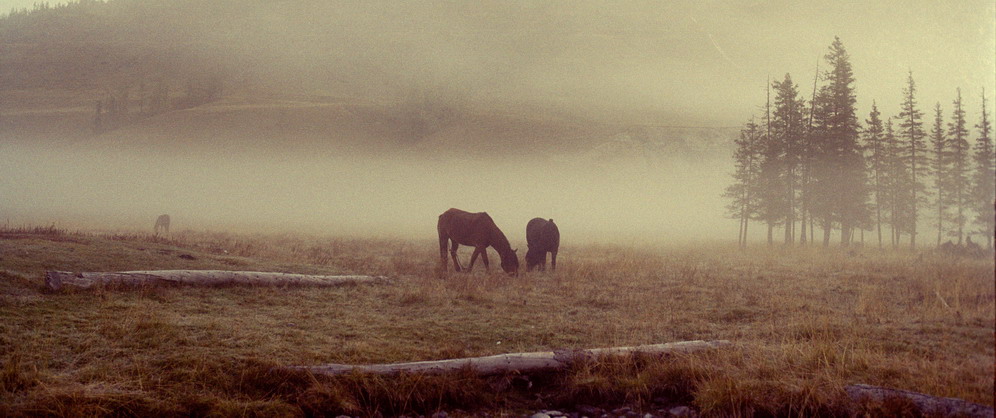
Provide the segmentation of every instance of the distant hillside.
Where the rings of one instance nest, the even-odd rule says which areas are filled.
[[[221,61],[214,58],[223,56],[224,45],[206,35],[219,28],[209,23],[226,12],[240,9],[225,9],[225,5],[235,6],[235,2],[205,2],[186,0],[113,0],[107,1],[82,0],[50,7],[42,3],[31,10],[15,10],[0,19],[0,55],[3,61],[0,67],[0,90],[37,87],[90,88],[111,88],[119,85],[163,78],[178,79],[208,70],[220,70]]]
[[[459,67],[426,74],[427,66],[404,67],[417,58],[400,55],[383,58],[375,51],[364,53],[367,41],[346,30],[338,31],[335,16],[304,22],[305,29],[271,33],[269,29],[288,27],[283,21],[340,9],[352,16],[374,19],[348,4],[220,0],[82,0],[54,7],[39,6],[0,17],[0,133],[15,140],[82,141],[91,145],[161,147],[169,151],[282,150],[373,153],[416,152],[441,158],[480,158],[498,155],[597,163],[621,158],[652,162],[669,155],[727,155],[735,129],[656,126],[647,115],[616,123],[610,114],[593,120],[545,105],[503,101],[494,84],[467,86],[445,76],[459,73]],[[254,41],[273,37],[266,46]],[[390,75],[401,72],[410,79]]]
[[[155,116],[92,138],[93,144],[117,147],[157,147],[174,152],[228,152],[232,150],[377,154],[416,153],[439,158],[460,158],[523,157],[541,160],[547,159],[601,162],[631,158],[659,160],[672,156],[699,158],[726,157],[736,131],[730,128],[627,126],[550,118],[528,117],[490,112],[456,111],[430,129],[423,129],[422,136],[416,135],[413,125],[425,125],[411,120],[404,107],[397,104],[360,103],[355,101],[300,97],[254,101],[238,97],[228,97],[218,101],[190,109]]]

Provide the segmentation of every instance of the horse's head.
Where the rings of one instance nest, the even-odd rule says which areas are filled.
[[[508,274],[515,276],[517,276],[519,266],[519,262],[517,254],[517,250],[512,250],[506,255],[501,255],[501,268]]]
[[[544,263],[545,259],[546,253],[531,249],[526,252],[525,258],[527,269],[527,271],[532,271],[532,269],[539,265]]]

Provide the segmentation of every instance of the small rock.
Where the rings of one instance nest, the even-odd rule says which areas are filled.
[[[617,415],[624,415],[630,412],[632,408],[626,407],[621,407],[612,411],[612,414]]]
[[[602,415],[603,411],[599,408],[588,405],[576,405],[575,409],[582,415],[593,417],[598,417]]]
[[[655,416],[654,415],[650,413],[647,413],[643,415],[643,418],[655,418]]]
[[[543,411],[543,413],[544,413],[551,417],[561,417],[566,416],[566,414],[560,411],[554,410],[550,410],[552,411]]]
[[[545,413],[539,412],[530,416],[530,418],[551,418],[551,416]]]
[[[691,418],[697,417],[698,415],[696,412],[687,406],[678,406],[670,409],[668,411],[669,414],[674,417]]]

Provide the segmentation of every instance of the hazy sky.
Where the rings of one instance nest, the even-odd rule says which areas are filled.
[[[368,76],[381,72],[387,81],[426,75],[477,94],[527,99],[613,117],[637,112],[664,115],[659,122],[713,125],[739,125],[763,103],[765,80],[791,74],[805,97],[809,98],[816,64],[836,35],[840,37],[851,56],[862,120],[875,99],[885,115],[896,114],[908,71],[912,71],[919,88],[918,99],[925,109],[939,101],[946,110],[960,86],[968,108],[978,108],[980,89],[996,87],[996,2],[985,0],[946,2],[915,0],[911,1],[724,1],[668,2],[646,1],[548,2],[544,1],[417,3],[371,2],[325,3],[329,9],[314,11],[314,4],[297,8],[281,2],[260,7],[258,12],[275,16],[247,33],[253,49],[270,42],[283,42],[280,51],[296,51],[286,45],[308,45],[317,32],[324,42],[303,57],[350,63],[343,75],[353,71]]]
[[[306,77],[353,79],[354,84],[377,86],[420,77],[488,100],[525,99],[544,105],[578,109],[610,118],[638,114],[662,115],[658,123],[738,126],[763,104],[765,80],[791,74],[805,98],[811,95],[814,67],[836,35],[840,37],[851,56],[861,117],[866,118],[872,100],[877,100],[884,115],[896,115],[907,72],[911,70],[919,88],[918,100],[926,110],[939,101],[946,110],[961,86],[967,109],[978,108],[981,88],[996,89],[996,2],[985,0],[939,2],[930,0],[880,1],[631,1],[523,2],[250,2],[240,3],[249,18],[225,23],[235,28],[224,41],[246,55],[287,63],[287,69],[317,68],[327,73],[310,74]],[[30,7],[34,0],[0,0],[0,11],[15,6]]]

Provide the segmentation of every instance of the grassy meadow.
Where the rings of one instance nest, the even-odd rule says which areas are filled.
[[[561,249],[557,271],[506,276],[493,264],[491,273],[440,274],[438,244],[433,240],[413,241],[285,235],[251,235],[182,231],[166,239],[142,234],[71,232],[50,228],[0,229],[0,415],[202,415],[419,415],[441,410],[512,415],[540,407],[569,408],[579,404],[644,405],[662,398],[694,407],[705,415],[846,415],[877,406],[850,406],[842,389],[848,384],[865,383],[994,405],[994,268],[992,259],[950,258],[928,250],[916,252],[861,249],[767,248],[759,244],[743,252],[730,245],[666,246],[568,245]],[[334,379],[284,371],[273,366],[414,361],[558,349],[634,345],[698,339],[733,341],[732,348],[656,359],[618,359],[579,365],[561,375],[479,377],[471,375],[377,377],[354,375]],[[140,269],[224,269],[326,274],[378,274],[398,278],[395,284],[325,288],[160,288],[136,290],[97,290],[55,294],[42,291],[45,270],[108,271]],[[465,247],[460,253],[466,265],[471,251]]]

